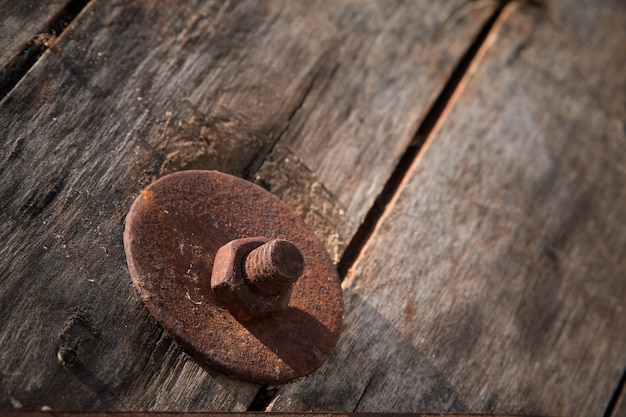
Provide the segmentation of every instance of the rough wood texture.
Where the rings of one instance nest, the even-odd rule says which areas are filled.
[[[275,399],[270,410],[413,411],[491,412],[548,415],[602,416],[626,366],[626,229],[626,125],[626,25],[626,9],[620,1],[554,3],[547,9],[518,9],[506,23],[425,153],[418,160],[399,197],[392,205],[344,284],[346,305],[345,331],[334,358],[313,376],[286,386]]]
[[[265,158],[254,179],[292,206],[306,221],[326,246],[334,262],[338,262],[344,250],[414,136],[420,123],[474,37],[495,10],[496,3],[488,1],[474,4],[445,2],[408,2],[401,7],[389,7],[390,4],[370,3],[355,0],[336,3],[320,13],[343,14],[330,29],[334,35],[325,60],[316,74],[309,92],[280,141]],[[338,3],[344,10],[339,12]]]
[[[624,395],[622,394],[618,402],[614,413],[611,417],[626,417],[626,402],[624,398]]]
[[[626,388],[623,384],[616,393],[616,400],[613,412],[609,417],[626,417]]]
[[[1,0],[0,5],[0,71],[26,46],[29,41],[34,40],[36,35],[44,33],[46,26],[50,23],[50,19],[60,11],[69,0],[54,0],[50,1],[32,0],[23,0],[19,1],[7,0]]]
[[[180,351],[151,319],[130,282],[122,246],[123,221],[133,199],[144,186],[163,174],[187,168],[216,169],[240,175],[253,174],[269,154],[274,156],[281,148],[315,157],[315,153],[352,152],[368,147],[368,138],[340,137],[346,147],[328,149],[318,140],[310,150],[290,132],[288,144],[274,146],[302,110],[312,111],[308,95],[322,96],[330,84],[333,94],[314,103],[320,114],[338,112],[342,117],[370,119],[363,126],[389,127],[387,138],[379,132],[374,136],[380,149],[361,160],[353,157],[334,174],[353,185],[340,189],[342,202],[362,189],[359,181],[368,181],[368,202],[380,189],[392,167],[385,166],[362,180],[346,179],[378,159],[396,161],[423,111],[445,81],[449,71],[491,10],[490,2],[463,18],[461,1],[432,6],[426,3],[324,2],[311,6],[295,2],[137,2],[93,0],[14,91],[0,104],[0,203],[1,279],[0,306],[0,409],[28,409],[187,410],[246,410],[258,388],[203,368]],[[301,195],[320,189],[332,208],[340,205],[313,171],[303,164],[297,169],[304,188],[294,188]],[[383,111],[371,112],[366,99],[382,96],[391,103],[399,94],[401,104],[391,104]],[[345,210],[328,216],[332,224],[341,224],[341,217],[352,219],[354,214]],[[361,100],[343,100],[357,92],[360,77],[367,87]],[[357,131],[359,121],[337,122],[337,127]],[[312,211],[324,211],[325,199],[315,205],[299,204]],[[386,17],[403,29],[401,36],[386,26]],[[319,118],[328,133],[336,121]],[[399,56],[385,54],[395,46]],[[364,208],[351,206],[358,217]]]

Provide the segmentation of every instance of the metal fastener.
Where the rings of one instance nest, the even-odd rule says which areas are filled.
[[[266,316],[272,313],[286,309],[290,300],[292,285],[302,274],[304,267],[304,259],[298,248],[292,243],[283,239],[270,240],[262,237],[251,238],[234,240],[221,247],[216,254],[211,277],[211,287],[218,299],[238,321],[245,321]]]
[[[339,337],[343,318],[343,298],[338,275],[328,255],[301,219],[276,197],[259,187],[236,177],[213,171],[184,171],[163,177],[149,186],[137,197],[128,214],[124,234],[124,244],[132,279],[152,315],[178,343],[200,361],[235,377],[262,383],[280,383],[306,375],[321,366],[333,352]]]

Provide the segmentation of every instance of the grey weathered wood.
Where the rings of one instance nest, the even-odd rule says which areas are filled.
[[[378,3],[368,4],[358,0],[339,2],[347,10],[360,10],[349,22],[363,30],[355,37],[352,27],[339,20],[331,30],[337,37],[307,96],[281,139],[264,161],[255,179],[294,208],[306,221],[325,245],[334,262],[338,262],[344,250],[416,133],[417,128],[463,54],[487,19],[494,13],[496,3],[488,1],[471,4],[444,2],[410,2],[399,9]],[[338,13],[333,7],[322,13]]]
[[[37,35],[45,34],[45,28],[49,23],[51,18],[57,14],[69,0],[54,0],[50,1],[32,0],[13,1],[11,0],[1,0],[0,5],[0,72],[13,58],[17,56],[24,47],[26,47],[29,41],[34,40]],[[45,40],[41,39],[38,41],[42,42]]]
[[[522,414],[602,416],[626,366],[626,164],[626,100],[626,11],[620,2],[554,3],[546,9],[523,8],[515,11],[504,24],[427,149],[416,162],[398,198],[391,205],[344,284],[346,301],[345,329],[336,354],[317,374],[285,386],[274,400],[270,411],[299,410],[458,412],[493,412]]]
[[[313,141],[309,150],[294,131],[285,136],[290,141],[274,146],[303,111],[331,114],[335,111],[350,117],[369,117],[365,126],[405,124],[403,129],[391,128],[380,157],[370,150],[364,161],[352,160],[335,174],[346,179],[377,159],[396,161],[426,107],[443,84],[451,68],[493,8],[490,2],[462,18],[461,1],[434,7],[427,3],[323,2],[311,6],[297,2],[109,2],[93,0],[19,85],[0,105],[0,236],[1,276],[0,306],[0,408],[37,409],[44,406],[56,409],[245,410],[259,386],[234,380],[202,367],[183,353],[150,317],[130,283],[121,240],[124,216],[137,192],[159,176],[185,168],[217,169],[239,175],[256,173],[270,185],[265,157],[275,158],[281,149],[305,157],[364,148],[367,142],[345,138],[345,148],[327,148],[323,141]],[[297,171],[303,179],[299,195],[318,189],[334,208],[360,191],[359,181],[345,179],[351,186],[332,190],[317,178],[325,169],[300,164]],[[358,92],[359,79],[363,79],[367,98],[402,96],[401,103],[371,114],[368,100],[344,101],[343,97]],[[379,191],[392,167],[385,167],[376,175],[363,177],[371,184],[364,205]],[[325,215],[333,225],[362,214],[362,206]],[[298,207],[320,212],[326,203],[311,192],[313,202]],[[60,351],[68,362],[74,349],[79,363],[64,367],[57,358]],[[385,25],[385,17],[407,33],[400,37]],[[383,61],[385,49],[398,47],[399,57]],[[358,123],[337,121],[337,127],[358,131]],[[331,85],[334,96],[324,97],[325,84]],[[370,58],[361,52],[368,47],[374,53]],[[380,133],[374,136],[379,145],[383,137]],[[389,63],[400,66],[397,75]],[[422,98],[419,86],[428,86]],[[387,72],[398,78],[385,78]]]

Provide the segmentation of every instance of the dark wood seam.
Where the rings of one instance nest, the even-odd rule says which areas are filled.
[[[489,35],[496,29],[494,27],[500,18],[504,10],[512,2],[506,1],[501,3],[486,23],[459,62],[446,83],[419,126],[412,140],[374,204],[369,210],[363,222],[359,227],[348,245],[338,265],[338,272],[343,281],[358,258],[380,222],[387,208],[400,191],[403,182],[420,153],[425,146],[428,138],[433,132],[438,122],[445,116],[445,112],[451,103],[455,92],[459,89],[461,83],[465,78],[471,66],[477,58],[478,53]]]
[[[55,15],[51,18],[46,26],[38,33],[33,35],[25,45],[21,49],[7,64],[0,73],[0,101],[6,97],[27,73],[38,61],[48,49],[53,49],[55,40],[64,30],[82,11],[91,0],[71,0]]]

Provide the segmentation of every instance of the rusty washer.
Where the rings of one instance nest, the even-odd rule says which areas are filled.
[[[339,337],[343,318],[343,302],[339,278],[327,254],[301,219],[276,197],[256,185],[235,177],[214,171],[184,171],[163,177],[149,186],[138,196],[127,215],[124,242],[127,260],[133,281],[151,313],[175,340],[201,362],[235,377],[261,383],[281,383],[309,374],[323,364],[333,352]]]

